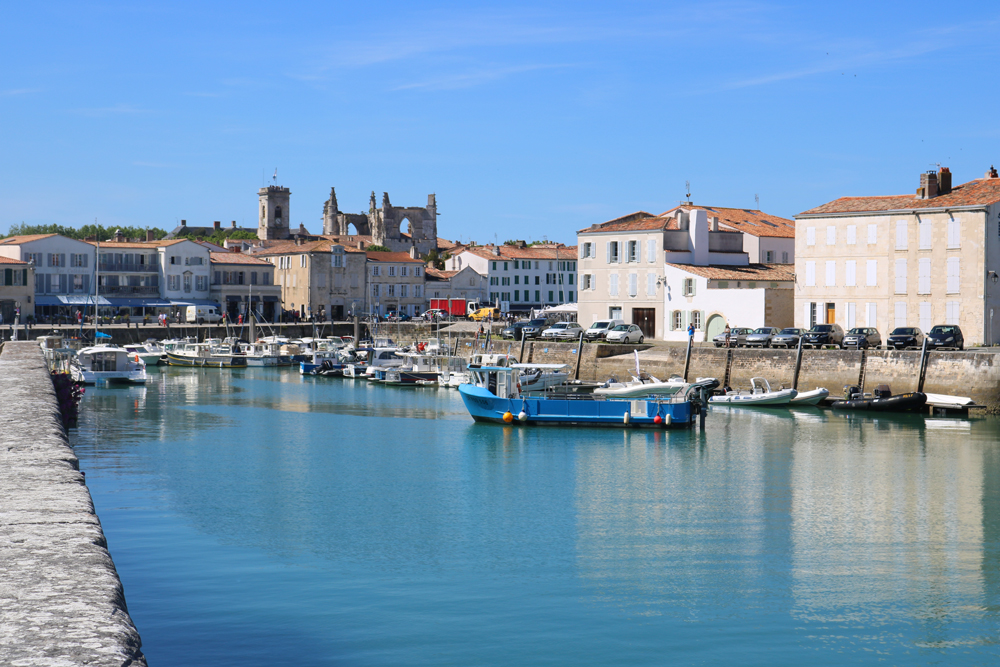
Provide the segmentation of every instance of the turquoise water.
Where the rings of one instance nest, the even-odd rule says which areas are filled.
[[[473,424],[455,391],[382,387],[356,381],[302,378],[293,370],[251,369],[237,372],[163,368],[142,388],[87,389],[80,426],[72,436],[151,665],[339,665],[988,664],[1000,655],[1000,429],[995,421],[913,417],[852,418],[816,410],[789,412],[712,410],[705,431],[525,428]]]

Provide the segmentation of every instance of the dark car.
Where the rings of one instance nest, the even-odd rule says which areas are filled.
[[[544,318],[538,318],[522,323],[522,328],[521,328],[524,338],[530,339],[534,338],[538,338],[543,330],[548,327],[548,320]]]
[[[797,347],[801,336],[805,333],[805,330],[800,328],[786,328],[781,330],[778,334],[772,337],[771,342],[771,347],[782,347],[786,348]]]
[[[839,347],[843,341],[844,331],[838,324],[817,324],[803,335],[803,347],[821,347],[827,345],[835,345]]]
[[[923,346],[924,335],[920,329],[915,327],[898,327],[891,332],[887,341],[887,347],[896,349],[919,348]]]
[[[752,333],[754,329],[748,328],[731,328],[729,336],[729,340],[730,347],[740,347],[745,345],[746,336]],[[714,347],[723,347],[726,343],[726,333],[717,335],[713,339]]]
[[[501,337],[507,339],[520,340],[524,335],[524,329],[533,321],[525,320],[515,322],[515,323],[505,328],[501,332]]]
[[[856,327],[851,329],[844,335],[841,347],[845,349],[849,348],[866,349],[873,348],[877,349],[881,347],[882,343],[881,337],[877,329],[865,327]]]
[[[770,347],[772,337],[780,333],[780,330],[774,327],[761,327],[747,335],[745,339],[747,347]]]
[[[926,335],[928,348],[942,349],[951,348],[960,350],[964,349],[964,337],[959,326],[955,325],[934,325]]]

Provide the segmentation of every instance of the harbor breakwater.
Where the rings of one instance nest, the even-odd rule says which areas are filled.
[[[3,664],[145,666],[140,637],[127,611],[124,594],[87,486],[60,422],[55,392],[37,342],[6,342],[0,355],[0,486],[0,660]]]
[[[917,391],[920,381],[921,351],[869,350],[811,350],[803,350],[797,386],[804,391],[823,386],[834,395],[841,395],[844,385],[857,385],[868,391],[880,384],[889,384],[894,394]],[[992,412],[1000,412],[1000,356],[993,352],[949,351],[928,351],[924,374],[923,391],[969,397]],[[691,351],[688,378],[714,377],[736,388],[748,388],[752,377],[764,377],[774,386],[792,387],[798,350],[747,348],[730,349],[696,346]],[[673,374],[683,375],[686,353],[686,345],[667,346],[584,344],[579,376],[580,380],[603,381],[612,376],[625,381],[636,368],[632,350],[639,350],[641,369],[663,379]],[[525,360],[537,363],[564,363],[575,369],[577,362],[577,343],[545,343],[534,341],[525,344]]]

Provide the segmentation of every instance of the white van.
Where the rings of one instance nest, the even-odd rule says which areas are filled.
[[[214,323],[221,321],[222,317],[216,306],[207,306],[203,305],[193,306],[186,307],[186,322],[196,322],[200,324],[205,322]]]
[[[589,328],[584,333],[584,339],[588,341],[600,340],[604,340],[608,332],[616,326],[624,324],[624,321],[620,319],[604,319],[593,322]]]

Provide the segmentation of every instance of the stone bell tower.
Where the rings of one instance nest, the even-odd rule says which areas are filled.
[[[260,204],[259,209],[258,238],[262,240],[276,240],[287,239],[289,235],[290,205],[290,189],[282,186],[272,185],[260,189],[258,192]]]

